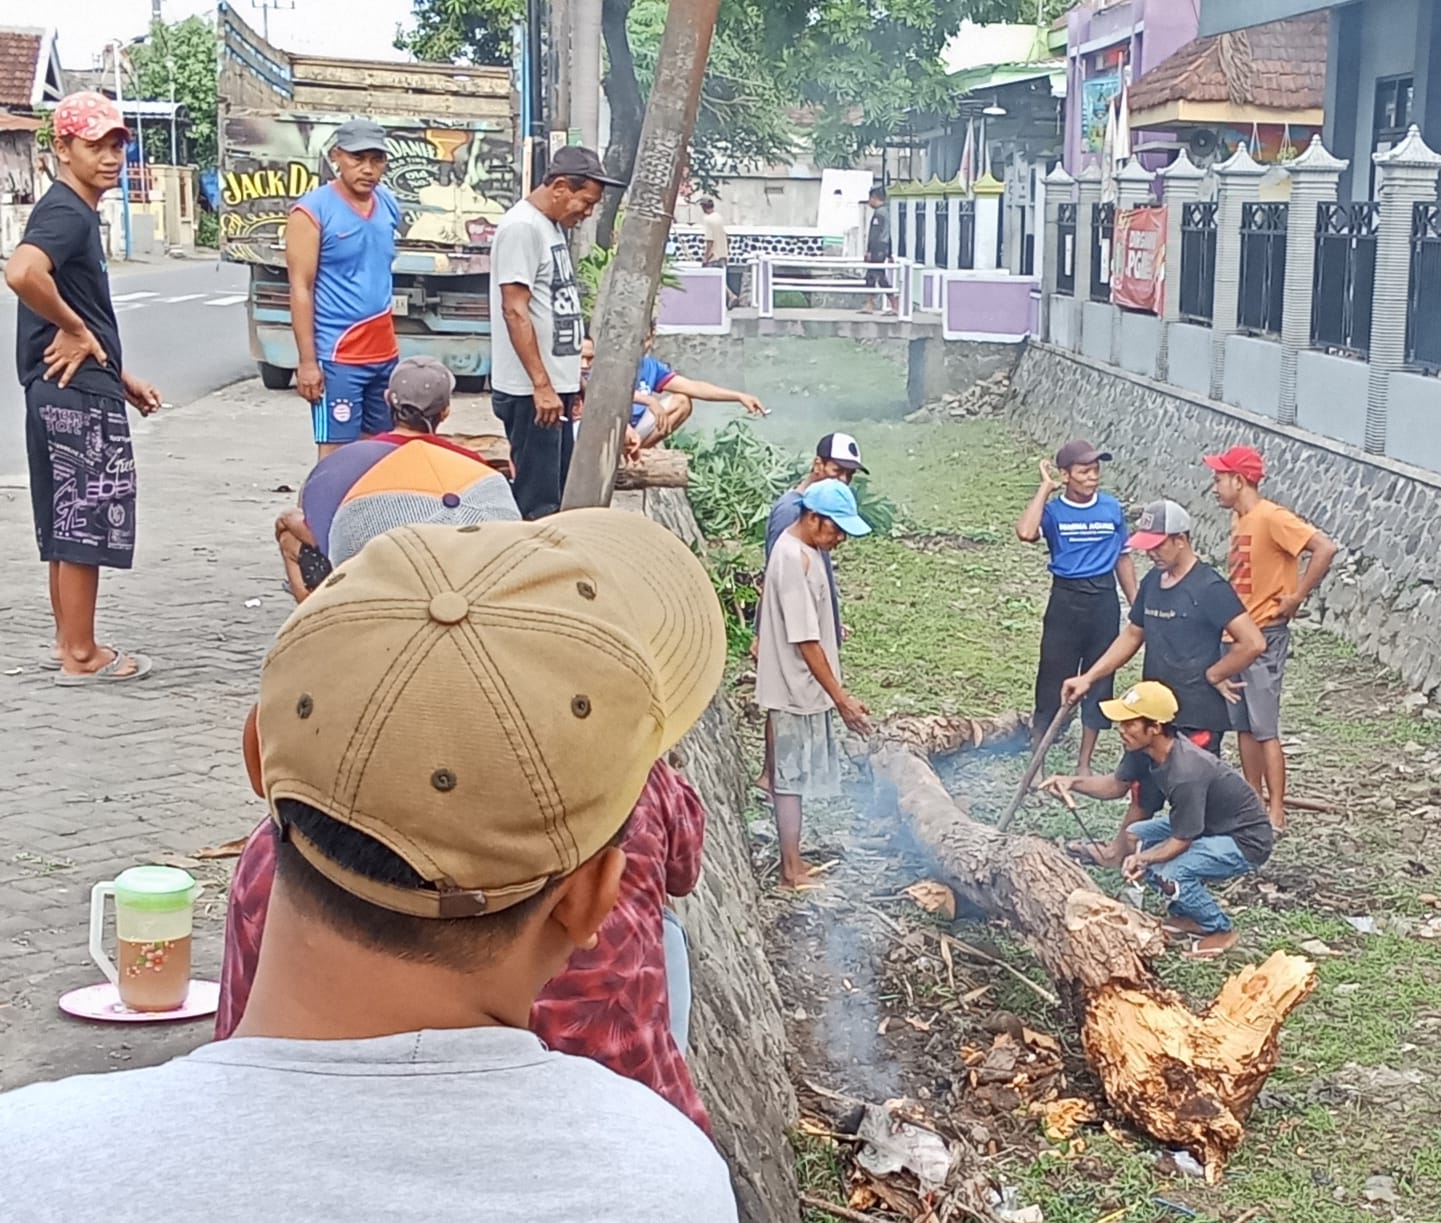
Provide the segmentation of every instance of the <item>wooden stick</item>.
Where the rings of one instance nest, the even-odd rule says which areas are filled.
[[[1322,801],[1297,797],[1287,796],[1285,800],[1285,806],[1290,809],[1307,812],[1326,814],[1338,814],[1343,812],[1344,808],[1336,804]]]
[[[864,1213],[803,1193],[800,1196],[800,1202],[804,1205],[831,1215],[836,1218],[848,1221],[848,1223],[885,1223],[879,1216]]]
[[[997,826],[1003,832],[1009,827],[1029,791],[1037,773],[1043,765],[1046,755],[1058,736],[1065,720],[1074,708],[1073,704],[1063,702],[1034,751],[1016,792],[1010,804],[999,820]]]
[[[617,472],[615,487],[622,490],[669,487],[686,488],[689,480],[688,455],[683,451],[666,449],[643,450],[637,462],[623,463]]]

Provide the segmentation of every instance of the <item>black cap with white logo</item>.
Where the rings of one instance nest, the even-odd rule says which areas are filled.
[[[816,454],[819,458],[831,461],[846,469],[869,474],[868,469],[862,464],[860,449],[855,438],[847,433],[836,432],[824,436],[817,445]]]

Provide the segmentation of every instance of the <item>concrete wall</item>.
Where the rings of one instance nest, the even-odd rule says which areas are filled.
[[[1115,310],[1111,305],[1087,301],[1081,304],[1082,322],[1082,352],[1096,360],[1109,361],[1111,353],[1111,341]]]
[[[1359,447],[1364,445],[1365,422],[1369,366],[1365,362],[1313,351],[1302,351],[1298,356],[1297,387],[1297,421],[1303,429]]]
[[[1226,402],[1268,416],[1276,416],[1280,384],[1281,347],[1276,342],[1240,335],[1227,336],[1223,396]]]
[[[1213,333],[1209,328],[1185,323],[1172,323],[1169,329],[1169,381],[1184,390],[1203,395],[1209,395],[1212,358]]]
[[[1387,453],[1393,458],[1431,470],[1441,472],[1441,379],[1402,372],[1395,372],[1390,377]]]
[[[1080,304],[1075,298],[1056,295],[1052,297],[1050,304],[1050,317],[1051,341],[1061,347],[1072,348],[1079,337]]]
[[[1343,546],[1343,555],[1312,604],[1321,623],[1400,672],[1411,687],[1430,692],[1441,684],[1441,477],[1388,459],[1367,456],[1336,442],[1130,374],[1044,344],[1031,343],[1017,367],[1008,412],[1015,425],[1048,448],[1067,436],[1103,436],[1119,457],[1110,471],[1120,492],[1137,503],[1164,494],[1186,505],[1195,517],[1197,545],[1211,560],[1224,562],[1230,525],[1210,494],[1211,479],[1201,456],[1240,442],[1257,446],[1268,460],[1267,492],[1325,530]]]
[[[680,766],[706,803],[707,823],[703,872],[696,892],[676,904],[690,943],[693,989],[689,1066],[712,1120],[719,1145],[730,1166],[744,1223],[798,1223],[797,1182],[787,1134],[799,1112],[785,1064],[788,1049],[779,992],[767,955],[758,918],[760,894],[751,863],[744,822],[749,776],[724,688],[678,751]],[[683,491],[650,489],[643,497],[644,511],[690,543],[700,543],[700,534]]]
[[[1120,316],[1121,338],[1121,365],[1127,370],[1149,377],[1155,376],[1162,322],[1158,318],[1145,314],[1123,311]]]
[[[778,176],[730,177],[722,179],[714,196],[721,219],[728,226],[748,226],[811,227],[817,225],[821,188],[820,177],[790,177]],[[703,216],[696,202],[703,196],[695,192],[693,201],[678,202],[676,213],[679,223],[699,225]]]

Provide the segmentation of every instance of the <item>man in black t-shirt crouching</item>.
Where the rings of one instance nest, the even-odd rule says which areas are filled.
[[[59,178],[33,210],[21,242],[5,269],[5,281],[18,297],[17,366],[26,399],[26,435],[32,506],[41,559],[49,564],[55,639],[53,654],[42,666],[57,671],[56,684],[78,686],[142,679],[150,670],[149,658],[96,643],[94,625],[100,566],[129,569],[135,545],[136,475],[126,410],[127,402],[146,416],[161,405],[156,388],[124,371],[97,211],[102,196],[119,183],[129,135],[117,104],[98,93],[76,93],[64,99],[53,114],[54,148],[60,164]]]
[[[1115,641],[1090,669],[1062,684],[1062,701],[1078,704],[1097,680],[1115,673],[1144,646],[1143,678],[1165,684],[1178,699],[1177,730],[1198,746],[1219,756],[1222,737],[1230,725],[1229,704],[1240,701],[1240,684],[1235,678],[1264,653],[1266,642],[1228,581],[1197,557],[1190,540],[1191,518],[1184,508],[1172,501],[1157,501],[1146,505],[1127,544],[1132,551],[1145,551],[1155,566],[1141,581],[1127,621]],[[1223,636],[1234,643],[1228,651],[1223,648]]]
[[[1196,939],[1190,956],[1211,959],[1234,946],[1239,936],[1205,885],[1255,871],[1270,857],[1275,835],[1258,795],[1238,771],[1177,733],[1174,723],[1179,708],[1175,695],[1163,684],[1143,680],[1119,699],[1101,703],[1101,711],[1117,725],[1127,753],[1110,777],[1051,777],[1041,786],[1069,803],[1072,792],[1102,800],[1132,796],[1132,806],[1113,845],[1092,855],[1097,865],[1119,866],[1130,881],[1149,881],[1162,893],[1168,904],[1167,930]],[[1168,815],[1158,814],[1169,804]]]

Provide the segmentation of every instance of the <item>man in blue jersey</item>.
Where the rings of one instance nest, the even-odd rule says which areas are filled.
[[[642,447],[649,448],[675,433],[690,417],[696,400],[712,402],[737,402],[749,415],[762,416],[769,414],[757,396],[681,375],[652,353],[655,336],[653,327],[646,339],[644,354],[638,367],[630,424]]]
[[[1032,743],[1037,744],[1061,706],[1061,689],[1064,682],[1091,667],[1102,656],[1117,635],[1120,619],[1117,581],[1130,603],[1135,601],[1137,586],[1134,564],[1126,546],[1127,530],[1123,508],[1115,497],[1099,490],[1101,465],[1112,457],[1083,440],[1072,440],[1061,447],[1054,462],[1060,476],[1043,460],[1040,486],[1014,528],[1021,541],[1033,543],[1044,539],[1049,551],[1052,588],[1043,623],[1032,726]],[[1082,736],[1076,774],[1088,777],[1100,730],[1110,724],[1098,707],[1113,696],[1113,681],[1109,675],[1092,686],[1082,706]]]
[[[378,122],[357,118],[340,124],[329,156],[336,176],[300,199],[292,208],[285,231],[292,325],[298,352],[297,390],[312,407],[314,436],[322,457],[344,443],[386,432],[393,422],[385,393],[399,353],[392,316],[392,268],[401,213],[394,195],[380,183],[387,163],[385,130]]]

